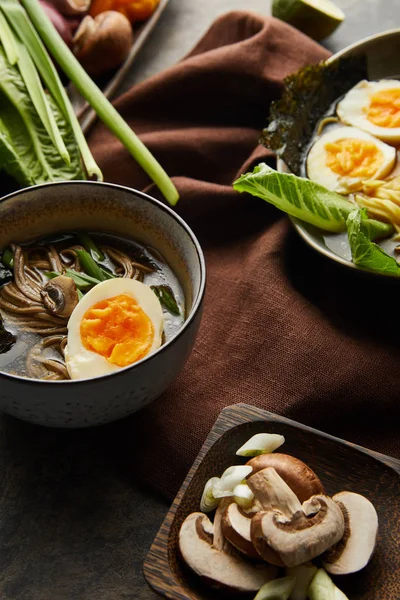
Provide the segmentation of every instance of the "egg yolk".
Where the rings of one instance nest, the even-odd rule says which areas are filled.
[[[147,315],[132,297],[123,294],[102,301],[95,304],[86,312],[81,321],[80,332],[82,342],[85,348],[104,357],[111,363],[121,367],[127,366],[143,358],[149,351],[152,345],[154,337],[154,330],[152,322]]]
[[[326,166],[336,173],[341,176],[368,178],[373,177],[380,165],[383,159],[382,151],[372,142],[354,138],[347,138],[334,142],[325,144],[326,158]]]
[[[370,102],[369,106],[365,111],[367,114],[367,119],[375,125],[386,128],[395,128],[400,127],[400,89],[390,89],[377,92],[370,97]]]

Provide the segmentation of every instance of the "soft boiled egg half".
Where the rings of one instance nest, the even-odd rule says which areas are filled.
[[[394,166],[396,159],[396,149],[377,139],[371,135],[354,127],[335,127],[321,136],[313,145],[307,156],[307,176],[314,181],[333,191],[343,194],[348,194],[360,190],[364,181],[371,179],[383,179],[390,173]]]
[[[350,90],[338,104],[337,113],[340,119],[345,123],[360,128],[385,141],[395,144],[400,143],[400,81],[394,80],[383,80],[372,82],[363,80]]]
[[[90,290],[81,300],[71,315],[68,324],[68,338],[65,353],[66,365],[71,379],[82,379],[91,378],[115,372],[138,361],[154,352],[161,346],[164,323],[162,307],[159,300],[149,286],[138,281],[124,278],[117,278],[102,282]]]

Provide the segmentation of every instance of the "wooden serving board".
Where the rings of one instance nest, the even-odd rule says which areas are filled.
[[[128,74],[138,54],[148,39],[168,4],[170,0],[160,0],[160,4],[152,16],[139,27],[134,27],[134,42],[128,56],[122,65],[114,75],[102,88],[104,95],[110,100],[114,98],[119,88]],[[75,87],[73,84],[69,84],[68,89],[69,96],[76,114],[80,122],[83,131],[85,135],[95,122],[97,115]]]
[[[144,563],[144,575],[150,586],[161,596],[175,600],[216,600],[221,598],[221,592],[215,592],[201,584],[195,575],[188,571],[179,559],[177,543],[180,526],[188,514],[199,510],[200,499],[205,483],[210,477],[219,475],[229,466],[245,460],[235,456],[236,450],[255,433],[267,432],[284,434],[286,441],[281,451],[295,456],[307,463],[319,476],[330,495],[340,491],[349,490],[365,495],[373,502],[379,517],[379,533],[376,551],[369,565],[360,572],[349,576],[336,578],[336,583],[348,596],[350,600],[400,600],[400,460],[366,449],[291,420],[244,404],[237,404],[223,410],[217,420],[172,505]]]

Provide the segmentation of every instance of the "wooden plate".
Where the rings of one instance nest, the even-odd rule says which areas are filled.
[[[287,439],[282,451],[295,456],[307,463],[319,475],[329,494],[345,490],[357,492],[368,497],[376,507],[380,524],[377,548],[373,558],[367,567],[357,574],[336,578],[337,585],[348,595],[350,600],[400,600],[400,461],[355,445],[272,413],[242,404],[237,404],[222,411],[172,505],[144,563],[144,575],[150,586],[161,596],[175,600],[212,600],[222,596],[199,584],[197,577],[182,566],[177,554],[177,539],[180,526],[188,514],[199,510],[199,504],[204,485],[211,476],[219,475],[231,465],[245,460],[235,456],[236,450],[252,435],[262,432],[281,433]]]
[[[159,6],[150,18],[138,27],[134,26],[134,42],[128,56],[119,69],[114,75],[102,88],[104,95],[109,99],[113,98],[122,84],[139,52],[146,42],[168,4],[170,0],[160,0]],[[68,87],[68,93],[75,112],[80,122],[82,130],[86,134],[97,118],[96,114],[74,86],[71,83]]]

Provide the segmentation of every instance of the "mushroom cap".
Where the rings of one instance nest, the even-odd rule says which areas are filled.
[[[255,549],[251,540],[251,529],[252,515],[246,515],[234,501],[226,509],[222,517],[221,527],[224,537],[238,550],[245,555],[252,558],[260,558],[260,556],[256,549]]]
[[[292,567],[302,564],[320,555],[339,541],[344,534],[344,518],[342,512],[337,503],[327,496],[318,495],[303,503],[303,511],[299,511],[290,517],[284,515],[278,510],[263,511],[254,516],[252,521],[251,536],[254,545],[259,552],[259,547],[266,544],[277,553],[285,566]]]
[[[290,455],[279,453],[272,453],[270,454],[264,454],[253,458],[246,463],[253,468],[252,475],[263,469],[270,467],[274,468],[280,476],[294,492],[302,503],[313,495],[325,493],[324,487],[320,480],[313,470],[300,460]]]
[[[213,586],[226,589],[232,592],[256,592],[266,583],[276,577],[276,569],[268,565],[260,565],[256,566],[235,555],[213,547],[210,532],[212,525],[207,516],[202,513],[192,513],[184,520],[179,533],[179,548],[182,558],[191,569],[199,576],[206,579]]]
[[[364,568],[370,560],[375,549],[378,531],[378,516],[372,503],[363,496],[352,492],[344,491],[333,496],[333,500],[338,503],[344,515],[345,529],[342,539],[325,553],[323,557],[323,564],[327,572],[336,575],[341,575],[354,573]]]
[[[46,283],[46,284],[40,292],[43,303],[48,311],[52,314],[66,318],[70,316],[77,305],[79,301],[76,284],[71,278],[64,275],[59,275]]]

